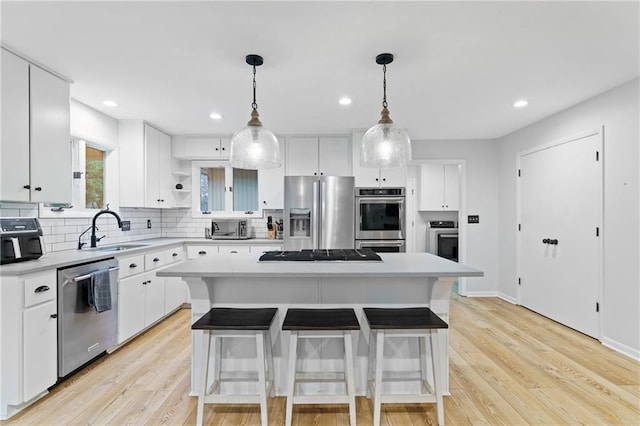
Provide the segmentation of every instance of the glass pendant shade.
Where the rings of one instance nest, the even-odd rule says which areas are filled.
[[[230,151],[230,163],[232,167],[244,169],[263,169],[276,168],[281,166],[279,143],[275,135],[269,130],[261,126],[249,125],[233,134]]]
[[[393,126],[393,123],[378,123],[366,132],[361,142],[360,157],[360,163],[362,167],[385,168],[403,167],[412,157],[410,140],[406,132],[402,129]]]

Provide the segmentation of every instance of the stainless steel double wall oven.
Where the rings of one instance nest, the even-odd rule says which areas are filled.
[[[356,219],[356,235],[355,245],[356,249],[363,248],[370,248],[377,252],[406,252],[405,241],[406,236],[405,225],[405,188],[378,188],[358,187],[356,191],[355,201]]]

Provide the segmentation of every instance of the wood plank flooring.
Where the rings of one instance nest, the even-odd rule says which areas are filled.
[[[454,295],[451,302],[450,355],[450,396],[445,398],[445,422],[451,425],[503,424],[508,425],[550,425],[567,424],[640,425],[640,364],[603,346],[595,340],[525,309],[495,298],[462,298]],[[181,310],[118,351],[101,359],[52,390],[48,396],[2,425],[74,425],[78,424],[115,425],[131,424],[166,425],[195,424],[196,398],[188,396],[190,356],[190,310]],[[205,407],[205,425],[259,425],[259,406],[222,405]],[[436,425],[434,407],[430,405],[383,405],[382,425]],[[347,406],[304,406],[294,408],[294,425],[348,425]],[[270,399],[269,424],[284,425],[285,398]],[[357,398],[358,425],[370,425],[372,421],[370,400]]]

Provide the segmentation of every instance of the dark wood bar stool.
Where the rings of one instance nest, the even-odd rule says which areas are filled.
[[[364,308],[363,311],[368,321],[372,336],[369,341],[368,396],[373,395],[373,417],[375,426],[380,425],[381,403],[436,403],[437,421],[439,425],[444,425],[444,411],[442,389],[442,374],[440,354],[440,347],[446,343],[443,332],[449,325],[427,307],[418,307],[414,308]],[[420,376],[415,379],[420,382],[420,392],[413,394],[383,393],[383,382],[407,381],[407,377],[401,378],[383,377],[384,351],[385,337],[412,338],[418,338],[420,357]],[[428,377],[426,352],[427,340],[429,340],[433,373],[433,387],[429,382]],[[372,358],[372,352],[375,347],[375,354]]]
[[[286,413],[286,426],[292,425],[293,404],[334,404],[347,403],[349,407],[350,422],[352,426],[356,425],[355,389],[354,376],[354,364],[351,332],[360,329],[358,320],[353,309],[288,309],[281,330],[291,331],[288,365]],[[298,344],[298,339],[325,339],[328,338],[338,338],[344,341],[344,371],[338,374],[332,373],[318,373],[298,372],[296,366],[298,358],[297,350]],[[295,395],[296,383],[312,383],[314,382],[341,382],[346,384],[346,394],[330,395],[326,394],[312,395]]]
[[[277,312],[277,308],[213,308],[192,325],[192,330],[203,330],[200,381],[198,391],[197,416],[197,425],[203,424],[204,403],[251,404],[260,404],[261,416],[261,422],[263,426],[268,425],[267,395],[271,396],[271,392],[273,384],[273,364],[270,334],[270,327]],[[231,337],[255,338],[256,346],[256,371],[249,375],[245,372],[221,372],[222,339]],[[224,394],[220,393],[221,384],[226,381],[241,382],[254,382],[256,386],[256,394]],[[214,382],[207,388],[208,369],[209,371],[211,337],[213,337],[215,349],[214,360]]]

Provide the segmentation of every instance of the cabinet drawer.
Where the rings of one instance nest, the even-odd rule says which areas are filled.
[[[118,260],[119,269],[118,274],[119,279],[120,279],[143,272],[144,272],[145,268],[145,255],[140,253],[139,255],[131,256],[119,259]]]
[[[219,253],[222,254],[231,254],[246,253],[250,253],[250,246],[246,245],[222,245],[220,246],[219,247]]]
[[[185,255],[183,246],[175,246],[177,247],[170,248],[165,250],[165,263],[168,264],[175,263],[179,262],[183,260]]]
[[[165,252],[164,250],[162,251],[158,251],[150,253],[145,255],[145,269],[146,271],[154,269],[162,266],[166,263]]]
[[[218,246],[210,245],[194,245],[187,247],[187,255],[189,259],[193,259],[208,255],[217,254],[218,252]]]
[[[24,295],[25,307],[32,306],[50,300],[55,300],[57,292],[57,280],[56,271],[49,271],[44,273],[31,275],[24,279]]]

